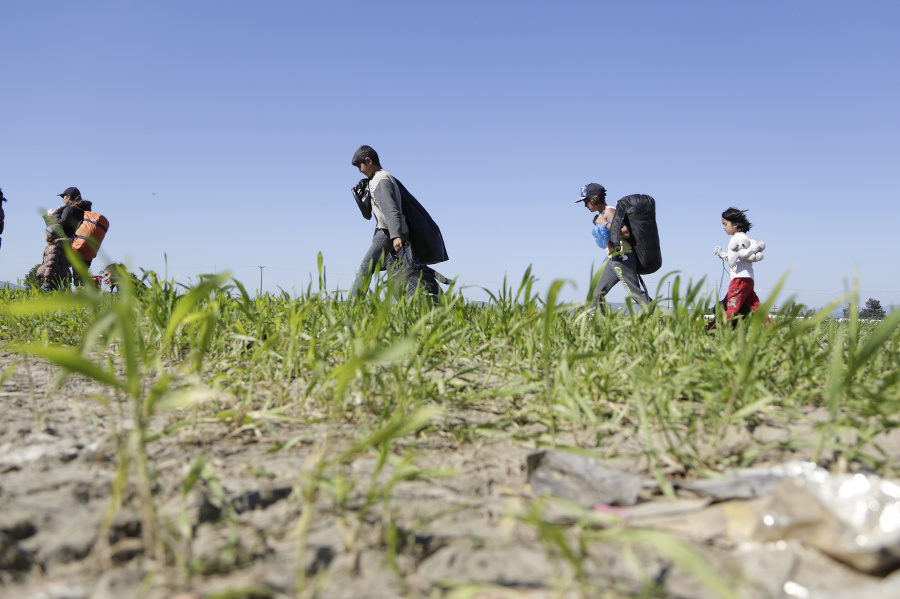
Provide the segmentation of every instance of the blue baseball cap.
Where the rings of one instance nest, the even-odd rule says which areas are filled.
[[[589,198],[592,197],[600,196],[605,198],[605,189],[602,185],[595,183],[590,183],[581,187],[581,194],[579,198],[575,203],[583,202]]]

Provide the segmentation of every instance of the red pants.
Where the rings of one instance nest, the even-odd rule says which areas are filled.
[[[727,320],[738,314],[747,315],[757,310],[760,304],[760,300],[754,290],[754,280],[750,278],[736,278],[731,280],[726,296],[722,301],[725,311],[725,316]],[[713,319],[707,326],[707,330],[714,329],[716,325]],[[766,322],[770,322],[770,318],[766,317]]]
[[[738,313],[747,314],[758,309],[760,301],[754,290],[754,280],[750,278],[736,278],[731,280],[725,299],[722,302],[725,308],[726,319],[729,319]]]

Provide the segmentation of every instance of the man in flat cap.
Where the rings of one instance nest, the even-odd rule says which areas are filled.
[[[408,294],[412,295],[421,284],[436,303],[439,290],[434,271],[422,263],[409,239],[409,228],[403,209],[400,183],[381,167],[378,155],[372,147],[363,144],[354,154],[351,162],[365,177],[353,190],[364,217],[368,219],[375,215],[376,227],[372,242],[358,269],[349,297],[352,301],[365,293],[364,287],[370,279],[380,259],[385,268],[405,280]]]

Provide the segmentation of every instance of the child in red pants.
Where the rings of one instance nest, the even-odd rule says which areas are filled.
[[[726,234],[731,235],[733,239],[740,236],[750,244],[728,244],[739,248],[725,252],[719,245],[714,249],[715,254],[728,264],[730,269],[731,281],[726,295],[722,302],[727,320],[738,314],[746,315],[758,309],[760,301],[754,290],[753,262],[758,259],[757,254],[762,251],[761,244],[745,235],[752,226],[745,214],[746,210],[739,210],[735,208],[730,208],[722,213],[722,224]],[[707,326],[707,330],[714,329],[716,324],[714,319]],[[765,322],[770,322],[767,316]]]

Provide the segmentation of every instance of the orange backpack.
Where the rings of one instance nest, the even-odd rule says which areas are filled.
[[[108,229],[109,224],[107,218],[96,212],[84,211],[84,217],[76,231],[72,243],[72,247],[74,251],[86,261],[91,261],[95,257]]]

